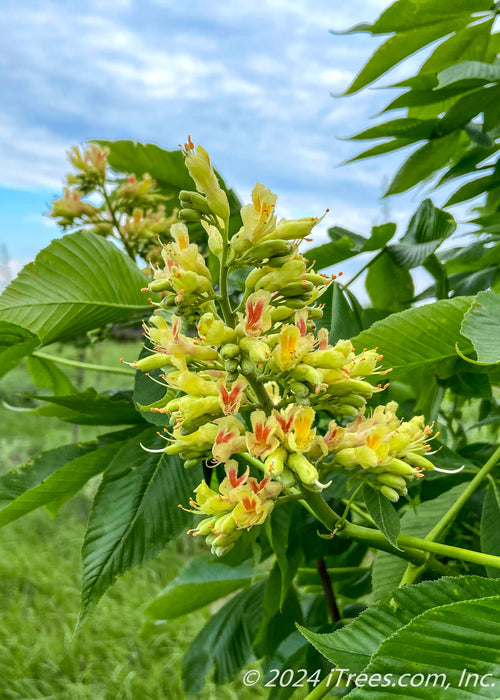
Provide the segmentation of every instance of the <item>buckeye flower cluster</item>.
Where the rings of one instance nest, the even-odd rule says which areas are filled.
[[[216,487],[212,479],[197,486],[190,510],[203,517],[193,533],[205,536],[215,555],[227,553],[244,531],[263,523],[283,495],[317,493],[328,487],[327,476],[337,471],[351,474],[354,481],[367,483],[393,502],[407,493],[407,483],[433,467],[426,457],[431,430],[419,416],[406,422],[397,418],[395,402],[368,411],[365,403],[385,386],[367,380],[380,373],[380,355],[373,348],[356,352],[350,340],[340,340],[332,345],[326,328],[316,329],[314,321],[323,315],[318,301],[332,280],[315,272],[298,249],[301,242],[308,237],[319,219],[277,220],[275,213],[276,196],[259,183],[253,188],[252,202],[241,209],[242,228],[230,238],[228,234],[230,211],[226,193],[220,186],[205,150],[189,141],[185,146],[185,163],[196,185],[197,192],[181,192],[180,220],[171,227],[172,242],[162,248],[163,265],[154,267],[154,278],[148,289],[164,295],[145,329],[150,353],[132,365],[145,372],[161,368],[166,394],[150,410],[169,414],[171,429],[166,435],[165,454],[178,454],[188,468],[203,462],[208,467],[225,466],[225,476]],[[186,221],[200,222],[207,234],[210,251],[219,263],[215,280],[197,246],[190,242]],[[241,270],[248,271],[238,305],[232,304],[227,285],[231,274],[241,275]],[[260,480],[250,475],[250,467],[260,471]],[[190,334],[190,323],[197,326]]]

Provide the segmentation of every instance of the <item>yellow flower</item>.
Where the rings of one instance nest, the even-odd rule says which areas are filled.
[[[279,446],[279,441],[275,435],[277,427],[276,419],[273,417],[266,417],[264,411],[258,410],[251,413],[251,420],[253,432],[246,432],[246,440],[248,449],[253,456],[264,459],[274,450]]]
[[[295,452],[304,453],[308,450],[316,435],[316,429],[311,428],[315,418],[315,411],[311,406],[301,407],[295,412],[293,420],[293,430],[288,435],[288,444],[291,450]]]

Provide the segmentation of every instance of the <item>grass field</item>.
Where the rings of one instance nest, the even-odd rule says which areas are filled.
[[[189,644],[210,614],[208,609],[159,626],[148,622],[142,612],[145,606],[176,574],[194,550],[194,540],[186,537],[168,546],[157,560],[124,576],[105,596],[87,625],[75,637],[74,628],[78,613],[81,568],[80,550],[90,503],[89,493],[97,486],[89,484],[87,494],[80,494],[63,508],[54,520],[42,509],[0,530],[0,698],[12,700],[52,699],[63,700],[175,700],[184,698],[180,674],[181,659]],[[68,442],[74,437],[73,428],[56,420],[10,410],[0,405],[0,469],[5,472],[40,451]],[[237,679],[229,686],[219,690],[209,682],[199,697],[208,700],[244,700],[265,697],[259,688],[246,689]],[[86,352],[86,361],[115,366],[120,356],[135,358],[138,344],[108,343],[105,350],[90,347]],[[15,402],[14,394],[33,392],[33,387],[25,366],[19,366],[0,382],[0,394],[7,403]],[[81,380],[82,389],[91,385],[100,390],[130,386],[129,377],[86,371]],[[107,429],[79,428],[79,439],[90,439]],[[73,382],[79,381],[78,371],[70,367],[68,374]],[[46,350],[59,355],[60,347]]]

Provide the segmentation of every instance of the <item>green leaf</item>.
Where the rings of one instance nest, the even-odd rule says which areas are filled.
[[[433,276],[436,281],[434,288],[434,295],[439,299],[447,298],[449,293],[449,282],[445,266],[441,263],[436,255],[432,254],[423,263],[424,268]]]
[[[252,568],[246,564],[236,567],[230,567],[214,561],[214,557],[210,555],[204,555],[189,562],[177,578],[172,581],[145,609],[145,613],[158,620],[170,620],[191,612],[207,605],[234,592],[249,585],[252,580],[254,573]]]
[[[119,391],[107,394],[98,394],[92,387],[84,391],[63,396],[51,396],[27,395],[50,405],[39,407],[33,411],[39,415],[57,417],[64,421],[82,425],[123,425],[144,423],[144,419],[134,406],[129,392]]]
[[[345,627],[334,632],[326,634],[318,634],[298,627],[311,644],[330,661],[340,667],[345,667],[356,673],[361,673],[384,640],[388,638],[415,618],[427,610],[460,601],[500,594],[500,583],[477,576],[463,576],[461,577],[444,577],[436,581],[429,581],[395,590],[393,596],[396,603],[394,607],[386,603],[371,606]]]
[[[384,154],[407,146],[414,143],[414,139],[396,138],[384,143],[378,144],[368,149],[345,161],[343,164],[348,164],[359,160]]]
[[[384,358],[383,363],[385,367],[392,367],[391,380],[403,382],[413,387],[420,398],[417,410],[421,410],[428,397],[436,386],[436,376],[443,378],[451,377],[463,361],[458,358],[454,344],[464,342],[460,333],[460,326],[464,314],[473,300],[469,297],[457,297],[453,299],[442,300],[420,307],[412,308],[391,316],[376,323],[353,339],[354,348],[377,347]]]
[[[410,155],[397,172],[384,196],[397,194],[405,191],[425,180],[446,165],[454,155],[460,140],[460,132],[456,131],[439,138],[434,138],[420,147]]]
[[[369,128],[350,137],[350,140],[366,140],[390,137],[403,137],[414,141],[431,138],[435,134],[440,123],[438,119],[423,120],[419,119],[411,119],[403,117],[386,122]]]
[[[350,294],[338,282],[332,282],[323,298],[325,303],[324,313],[321,325],[329,329],[329,338],[331,343],[335,344],[337,340],[350,338],[354,335],[358,334],[363,328],[358,306],[353,301]]]
[[[280,611],[282,608],[292,582],[295,571],[291,570],[287,554],[289,543],[289,534],[292,516],[293,512],[292,508],[278,508],[273,511],[270,518],[267,519],[265,524],[266,530],[272,549],[275,554],[281,576],[278,600]]]
[[[33,355],[27,358],[27,367],[34,384],[38,387],[50,390],[54,395],[61,396],[77,391],[67,376],[54,362]]]
[[[392,239],[395,234],[398,226],[392,222],[386,222],[384,224],[373,226],[371,232],[371,236],[363,246],[360,252],[366,252],[378,250],[382,248]]]
[[[187,504],[194,488],[201,482],[201,468],[185,470],[179,458],[145,452],[142,446],[158,448],[159,439],[155,439],[155,430],[150,428],[124,444],[117,452],[104,476],[94,501],[90,515],[82,552],[83,558],[82,604],[79,623],[83,624],[107,588],[112,585],[121,574],[157,555],[170,540],[188,527],[193,518],[179,508],[178,504]]]
[[[376,50],[345,92],[345,95],[353,94],[373,82],[410,55],[440,38],[461,28],[464,22],[462,18],[452,18],[448,17],[442,21],[436,21],[421,27],[410,28],[389,38]]]
[[[405,269],[395,264],[387,251],[383,251],[370,265],[366,279],[366,288],[374,307],[395,311],[399,311],[409,306],[414,294],[413,280],[410,273]]]
[[[482,512],[480,528],[481,550],[484,553],[500,556],[500,491],[496,482],[491,480],[485,496]],[[500,571],[492,567],[487,567],[488,575],[492,578],[500,578]]]
[[[33,333],[13,323],[4,321],[0,321],[0,377],[4,376],[20,362],[22,358],[34,351],[40,343],[39,338]]]
[[[388,252],[398,265],[410,269],[423,264],[435,251],[447,237],[451,235],[456,229],[456,223],[451,214],[434,206],[432,200],[426,198],[420,205],[412,217],[407,230],[399,243],[388,247]]]
[[[459,63],[452,65],[442,71],[438,75],[438,88],[442,88],[459,83],[466,83],[472,85],[475,83],[483,84],[500,80],[500,65],[485,63],[477,61],[464,61]]]
[[[397,544],[397,540],[400,533],[400,520],[399,516],[391,502],[378,491],[374,489],[369,485],[365,485],[363,492],[366,508],[377,526],[387,539],[396,549],[400,549]]]
[[[320,270],[352,257],[356,252],[353,242],[349,237],[345,236],[336,241],[327,243],[307,250],[305,254],[310,262],[315,261],[315,269]]]
[[[403,697],[410,699],[433,700],[440,695],[453,700],[463,700],[465,694],[467,698],[497,698],[500,679],[500,662],[498,651],[500,644],[500,596],[491,597],[453,603],[425,611],[385,641],[381,645],[365,670],[368,676],[390,673],[392,678],[400,678],[411,669],[410,674],[422,674],[423,684],[405,687]],[[402,688],[396,682],[376,688],[357,688],[349,694],[354,699],[386,700],[392,697],[402,698]],[[465,680],[471,671],[485,680],[486,687],[469,679],[467,687]],[[428,674],[436,674],[439,679],[435,687],[432,681],[425,683],[425,678],[434,677]],[[436,687],[442,689],[436,694]]]
[[[436,498],[422,503],[414,510],[408,509],[403,514],[400,521],[402,535],[409,535],[423,539],[432,529],[453,504],[464,489],[466,484],[462,483],[441,494]],[[373,594],[376,601],[390,597],[394,590],[399,584],[408,564],[404,560],[383,551],[378,551],[374,559],[372,574]]]
[[[494,17],[490,17],[484,21],[477,23],[471,24],[454,33],[447,39],[438,45],[420,68],[420,73],[439,72],[449,66],[465,60],[490,60],[490,34],[494,21]],[[493,50],[491,60],[496,56]]]
[[[447,0],[420,0],[416,2],[412,0],[397,0],[384,11],[372,26],[371,30],[373,34],[400,32],[408,28],[425,27],[430,24],[449,19],[457,19],[462,16],[461,21],[464,23],[469,21],[469,16],[473,13],[491,11],[492,7],[490,0],[455,0],[452,6]]]
[[[167,212],[171,213],[179,204],[178,195],[181,190],[194,191],[196,187],[185,165],[184,157],[180,149],[172,151],[165,150],[154,144],[144,144],[128,140],[95,140],[101,146],[109,148],[108,162],[113,169],[122,173],[133,173],[140,179],[146,172],[154,179],[161,190],[172,198],[167,204]],[[218,172],[217,174],[221,187],[227,192],[230,208],[230,228],[232,232],[241,226],[240,210],[241,203],[234,191],[228,188]]]
[[[471,340],[477,355],[478,362],[493,364],[500,362],[500,294],[491,291],[482,291],[478,293],[464,317],[461,328],[461,333]]]
[[[190,695],[202,690],[207,674],[215,664],[215,684],[222,684],[233,678],[244,665],[255,658],[251,644],[257,632],[262,615],[262,605],[266,580],[256,583],[229,600],[207,623],[190,646],[182,661],[182,667],[185,691]]]
[[[69,339],[106,324],[123,320],[132,315],[144,312],[148,304],[140,289],[146,285],[146,279],[133,262],[112,243],[97,235],[90,233],[77,232],[53,241],[35,257],[35,261],[26,265],[15,280],[10,283],[0,296],[0,320],[14,322],[38,335],[43,344]]]
[[[59,447],[42,453],[25,464],[0,477],[0,527],[5,525],[40,507],[55,501],[65,502],[81,489],[88,480],[105,469],[116,451],[116,444],[99,447],[97,442]]]
[[[440,127],[442,133],[446,133],[466,126],[473,118],[486,110],[493,103],[495,105],[500,97],[500,86],[493,86],[491,87],[484,87],[467,94],[459,99],[454,104],[445,114],[441,120]]]

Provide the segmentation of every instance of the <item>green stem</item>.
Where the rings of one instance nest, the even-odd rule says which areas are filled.
[[[451,507],[444,515],[425,538],[425,540],[432,541],[438,540],[446,531],[455,519],[461,509],[495,466],[500,459],[500,445],[477,474],[470,482]]]
[[[365,542],[369,545],[381,550],[386,551],[409,561],[416,565],[428,564],[428,557],[423,553],[426,552],[495,568],[500,568],[500,557],[433,542],[427,540],[405,535],[399,535],[397,542],[402,551],[395,549],[388,541],[381,532],[347,522],[337,533],[337,537],[344,537]],[[307,497],[307,501],[302,501],[303,505],[331,532],[334,531],[340,516],[331,509],[320,494],[310,493]],[[443,573],[443,565],[436,562],[429,562],[429,566],[436,570],[436,563]]]
[[[131,376],[136,374],[135,370],[130,370],[120,367],[113,367],[82,362],[48,354],[36,350],[32,355],[39,358],[48,360],[60,364],[79,368],[93,371],[119,374]]]
[[[240,368],[240,373],[245,377],[253,390],[256,396],[262,407],[267,415],[271,415],[274,405],[270,397],[262,383],[259,380],[255,374],[247,373],[243,373]]]
[[[324,678],[322,682],[318,685],[308,694],[304,700],[321,700],[326,697],[329,693],[334,687],[338,687],[337,684],[339,675],[339,671],[331,671],[329,675]],[[346,684],[342,683],[341,685],[343,686]]]
[[[123,244],[129,257],[135,262],[136,258],[136,255],[123,234],[118,220],[110,199],[104,185],[100,191],[107,206],[113,223],[116,229],[119,236],[120,240]]]
[[[441,538],[455,519],[461,509],[478,487],[484,479],[489,477],[489,474],[500,458],[500,446],[470,482],[462,493],[434,527],[426,536],[424,540],[429,542],[433,542]],[[425,569],[425,565],[419,568],[409,564],[400,582],[399,587],[412,584]]]
[[[228,222],[225,222],[222,232],[223,245],[220,264],[220,274],[219,278],[220,296],[220,303],[226,325],[234,328],[235,322],[235,318],[229,301],[228,288],[228,277],[229,267],[227,264],[227,257],[230,245],[228,238]]]
[[[381,256],[385,251],[385,249],[382,249],[361,268],[347,283],[340,285],[345,289],[347,289],[361,274]]]

